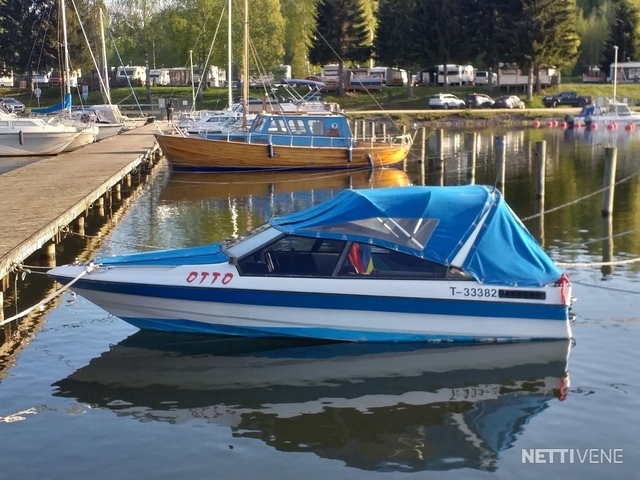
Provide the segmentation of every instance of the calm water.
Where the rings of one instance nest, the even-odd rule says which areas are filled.
[[[640,340],[640,262],[632,261],[640,256],[640,133],[614,132],[570,136],[558,130],[479,131],[475,183],[496,183],[494,136],[504,137],[507,147],[505,197],[515,212],[574,281],[576,322],[574,327],[575,345],[565,342],[470,346],[364,345],[180,336],[140,332],[79,297],[64,295],[39,317],[23,323],[16,335],[24,339],[14,353],[5,356],[0,376],[0,478],[25,479],[227,479],[250,478],[288,479],[453,478],[636,478],[640,463],[636,454],[640,401],[640,377],[636,367]],[[463,184],[469,181],[465,132],[447,132],[440,148],[437,134],[429,135],[425,162],[420,162],[420,141],[404,171],[263,175],[172,175],[164,164],[107,231],[107,242],[88,241],[92,251],[80,257],[200,244],[236,235],[263,222],[267,217],[314,205],[349,187],[371,188],[410,184]],[[601,220],[601,193],[605,145],[619,147],[614,212],[610,220]],[[535,197],[535,143],[543,139],[547,140],[547,179],[544,212]],[[564,463],[557,453],[553,463],[523,463],[523,450],[533,456],[536,449],[567,449]],[[10,301],[6,317],[38,301],[25,293]],[[65,241],[66,262],[79,254],[82,240]],[[30,275],[23,281],[34,287],[51,288],[45,277]],[[100,228],[88,221],[88,233],[96,236]],[[599,264],[610,259],[618,262],[610,267]]]

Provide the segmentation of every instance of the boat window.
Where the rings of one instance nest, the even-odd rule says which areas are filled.
[[[332,276],[337,266],[346,245],[345,241],[286,235],[238,260],[237,264],[240,274],[245,275],[302,276]]]
[[[444,265],[408,254],[371,245],[354,242],[349,246],[349,250],[339,271],[339,276],[364,275],[369,275],[376,277],[435,279],[454,278],[463,279],[472,277],[458,269],[450,268]]]
[[[401,245],[419,251],[423,250],[428,241],[439,222],[438,219],[420,218],[406,218],[377,217],[345,223],[341,223],[314,227],[314,230],[328,233],[357,235],[365,237],[369,237],[383,240],[396,245]]]
[[[306,135],[308,134],[304,121],[300,119],[291,119],[288,121],[288,125],[290,130],[293,134],[302,135]]]
[[[253,132],[257,132],[261,130],[266,120],[267,119],[263,116],[258,116],[254,121],[252,125],[251,131]]]
[[[314,120],[310,120],[308,121],[310,129],[310,130],[313,134],[314,135],[324,135],[324,122],[321,120],[318,119]]]
[[[273,118],[270,123],[268,127],[268,132],[271,133],[288,133],[288,130],[285,123],[284,119],[278,118]]]

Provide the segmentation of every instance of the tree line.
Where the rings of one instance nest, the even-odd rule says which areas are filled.
[[[568,74],[583,65],[599,65],[608,73],[617,45],[619,61],[639,59],[640,0],[247,0],[249,12],[250,75],[264,74],[280,64],[291,64],[294,78],[314,75],[322,64],[338,63],[340,67],[375,64],[401,68],[416,73],[429,66],[451,63],[468,64],[487,70],[497,69],[500,63],[512,63],[530,72],[530,81],[534,86],[537,69],[546,65],[556,66]],[[196,64],[226,66],[229,14],[231,21],[233,78],[238,78],[241,61],[244,0],[109,0],[65,0],[68,43],[71,64],[87,73],[96,69],[92,57],[99,59],[101,50],[100,9],[104,12],[108,65],[148,65],[152,68],[187,66],[191,60]],[[61,0],[0,0],[0,67],[18,72],[43,71],[61,66]]]

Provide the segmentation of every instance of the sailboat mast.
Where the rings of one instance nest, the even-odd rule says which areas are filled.
[[[102,46],[103,72],[104,72],[103,87],[106,103],[111,104],[109,78],[106,49],[106,45],[104,33],[103,16],[103,12],[100,8],[100,23]]]
[[[191,111],[195,111],[195,89],[194,74],[193,65],[192,54],[192,50],[189,50],[190,64],[191,81],[192,85],[192,104]]]
[[[231,17],[232,0],[228,0],[228,65],[227,69],[228,89],[228,108],[231,108],[233,101],[232,69],[232,15]]]
[[[249,81],[248,70],[248,0],[244,0],[243,31],[243,63],[242,86],[242,92],[243,100],[242,98],[243,110],[243,129],[246,129],[247,124],[248,102]]]
[[[616,101],[616,97],[617,75],[617,66],[618,50],[618,46],[614,44],[614,64],[613,85],[613,98],[614,102]]]
[[[65,94],[68,94],[70,96],[71,91],[70,86],[70,75],[69,54],[68,47],[67,30],[66,17],[65,4],[64,0],[60,0],[60,5],[62,17],[63,29],[64,56],[65,74]],[[70,112],[70,104],[68,109]]]

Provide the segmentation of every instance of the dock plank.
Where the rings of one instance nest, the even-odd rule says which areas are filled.
[[[20,262],[40,248],[86,209],[147,159],[158,148],[154,135],[158,130],[158,124],[149,124],[84,147],[75,151],[45,158],[0,175],[0,280],[10,272],[12,262]]]

